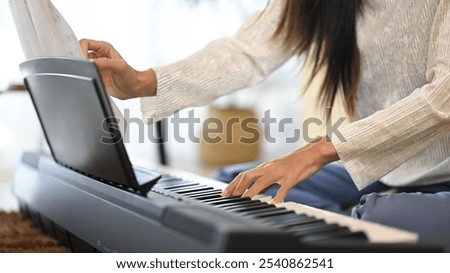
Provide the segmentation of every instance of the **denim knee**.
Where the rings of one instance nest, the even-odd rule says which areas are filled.
[[[441,245],[450,246],[450,216],[450,192],[440,192],[435,194],[417,193],[400,193],[383,195],[374,193],[366,195],[361,198],[360,204],[353,209],[351,215],[355,218],[374,222],[407,230],[419,233],[420,242]]]

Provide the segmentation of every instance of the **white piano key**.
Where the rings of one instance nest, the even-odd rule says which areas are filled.
[[[299,214],[305,214],[309,216],[321,219],[330,224],[335,223],[346,227],[355,232],[360,231],[365,232],[370,242],[375,243],[409,243],[413,244],[418,242],[419,237],[417,233],[415,233],[375,223],[357,219],[331,212],[296,203],[292,202],[285,202],[283,203],[274,203],[278,207],[283,207]],[[169,173],[181,177],[190,179],[204,185],[212,186],[217,189],[224,189],[227,185],[227,184],[217,181],[198,175],[174,169],[159,166],[156,169],[163,169]],[[253,199],[268,203],[272,203],[272,196],[261,194],[254,197]],[[155,169],[155,166],[151,166],[151,169]]]
[[[285,202],[276,204],[277,207],[283,207],[287,209],[292,210],[298,214],[304,214],[321,219],[330,224],[338,224],[347,227],[353,232],[361,231],[365,232],[370,242],[375,243],[409,243],[413,244],[418,242],[418,234],[411,232],[367,221],[356,219],[343,215],[292,202]]]

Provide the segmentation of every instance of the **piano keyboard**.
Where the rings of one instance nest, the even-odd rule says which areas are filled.
[[[321,242],[340,240],[362,243],[401,243],[412,244],[418,242],[418,234],[358,219],[292,202],[288,202],[273,204],[271,196],[261,194],[252,199],[245,197],[234,197],[222,198],[221,193],[226,184],[214,181],[188,173],[178,176],[172,175],[181,171],[173,170],[170,175],[165,174],[155,186],[153,192],[179,196],[214,207],[218,209],[257,221],[268,223],[291,234],[301,242]]]
[[[355,219],[341,215],[289,202],[273,205],[271,197],[262,194],[253,198],[236,197],[222,198],[221,193],[227,184],[180,170],[158,166],[147,166],[140,164],[150,170],[159,172],[163,175],[146,197],[90,178],[66,168],[45,157],[34,156],[35,161],[23,160],[18,166],[13,183],[13,191],[19,202],[21,211],[47,234],[55,238],[74,252],[255,252],[387,252],[440,252],[441,249],[419,244],[417,234]]]

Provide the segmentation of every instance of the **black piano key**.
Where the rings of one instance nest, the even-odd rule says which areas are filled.
[[[207,203],[217,201],[222,200],[225,198],[220,194],[215,197],[216,198],[204,199],[202,201],[203,203]]]
[[[221,190],[217,190],[213,189],[211,190],[207,190],[195,192],[184,194],[184,196],[192,198],[203,196],[211,194],[221,194],[222,191]]]
[[[172,192],[186,196],[186,194],[203,192],[208,189],[210,190],[213,188],[207,188],[202,187],[198,188],[194,188],[182,189]]]
[[[322,224],[319,222],[315,223],[305,225],[297,226],[294,228],[289,228],[289,231],[296,237],[300,237],[306,235],[318,233],[325,232],[333,231],[341,228],[339,225],[335,224],[327,224],[324,222],[326,224]],[[312,225],[316,225],[314,224],[318,224],[314,227],[312,227]]]
[[[184,188],[180,189],[172,190],[172,192],[180,194],[184,194],[193,192],[197,192],[203,190],[214,189],[211,187],[200,186],[196,186],[194,187]]]
[[[170,185],[166,186],[169,187],[173,186],[176,187],[176,186],[180,186],[182,187],[176,188],[169,189],[174,192],[180,190],[194,188],[206,188],[206,186],[198,184],[196,185],[191,185],[187,186],[183,185]]]
[[[185,195],[188,197],[199,201],[203,199],[207,199],[212,197],[215,198],[216,198],[221,195],[221,192],[219,191],[212,191],[210,192],[206,192],[202,194],[192,195]]]
[[[217,205],[231,203],[235,203],[241,201],[243,201],[252,200],[248,197],[226,197],[228,198],[223,198],[220,200],[214,201],[210,201],[204,202],[211,205]]]
[[[292,225],[286,230],[290,231],[294,231],[304,229],[312,229],[326,226],[328,225],[324,220],[321,220],[310,223],[302,223],[294,225]]]
[[[363,242],[368,242],[368,239],[366,235],[362,232],[353,232],[349,229],[346,227],[342,227],[333,231],[325,232],[321,232],[309,235],[302,236],[298,239],[302,242],[314,242],[327,240],[328,241],[347,240],[345,241],[352,240],[353,243],[357,240],[362,243]]]
[[[251,200],[240,201],[235,203],[227,203],[214,206],[221,209],[229,209],[238,208],[247,207],[253,204],[261,204],[262,202],[258,200],[253,200],[249,199]]]
[[[289,210],[283,209],[279,210],[278,213],[266,214],[257,217],[260,218],[264,218],[263,220],[270,222],[277,222],[281,221],[278,219],[285,217],[291,218],[296,216],[295,212]]]
[[[228,211],[236,213],[247,212],[255,210],[257,210],[274,207],[276,206],[269,204],[265,203],[261,203],[259,204],[253,204],[249,206],[247,206],[240,208],[228,209]]]
[[[279,223],[288,220],[290,220],[299,215],[295,213],[296,212],[290,210],[286,210],[287,212],[287,213],[280,215],[269,217],[271,218],[264,219],[264,221],[272,223]]]
[[[187,187],[199,185],[198,183],[191,183],[185,182],[187,183],[182,184],[184,183],[177,185],[170,186],[166,187],[163,187],[163,189],[168,190],[176,189],[178,188]]]
[[[276,215],[280,215],[289,212],[286,210],[287,209],[274,207],[275,208],[270,208],[264,209],[260,211],[255,211],[244,213],[254,218],[263,218]]]
[[[276,217],[278,218],[273,217],[268,219],[263,219],[265,220],[272,223],[276,226],[282,228],[287,228],[289,227],[303,224],[314,223],[322,221],[322,220],[312,217],[305,215],[298,215],[292,216],[288,214],[286,215],[281,215]]]
[[[221,191],[220,193],[210,194],[205,195],[201,196],[198,196],[192,199],[195,199],[199,201],[216,200],[219,198],[221,198]]]
[[[244,216],[252,217],[258,214],[271,211],[278,210],[278,208],[273,205],[267,204],[269,206],[265,207],[261,207],[258,209],[251,210],[247,211],[243,211],[239,212],[238,213]]]

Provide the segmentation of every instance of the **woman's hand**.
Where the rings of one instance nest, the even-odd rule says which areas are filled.
[[[280,188],[273,200],[275,202],[282,202],[293,187],[312,176],[325,165],[339,159],[336,151],[333,145],[326,136],[318,141],[296,151],[284,157],[261,165],[255,168],[240,174],[232,181],[222,194],[225,197],[242,195],[252,198],[256,195],[263,192],[274,184],[279,184]]]
[[[152,96],[156,95],[156,77],[155,72],[151,69],[144,71],[137,71],[130,66],[114,48],[113,46],[106,42],[83,39],[79,41],[86,58],[94,59],[100,71],[104,83],[109,94],[120,99],[126,99],[139,97]]]

